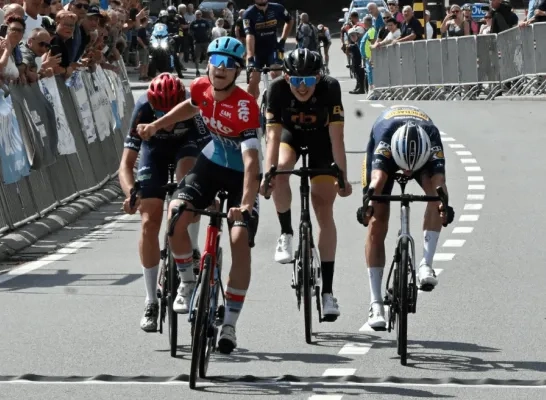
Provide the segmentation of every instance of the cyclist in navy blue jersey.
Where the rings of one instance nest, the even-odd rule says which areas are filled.
[[[142,228],[139,246],[139,250],[147,295],[145,309],[140,326],[145,332],[155,332],[157,328],[157,320],[159,311],[156,291],[156,287],[160,258],[159,234],[162,220],[164,202],[166,194],[163,186],[168,182],[168,164],[175,164],[177,182],[193,167],[197,156],[210,140],[210,133],[201,117],[197,116],[177,123],[159,132],[149,140],[144,141],[138,136],[136,128],[140,124],[153,122],[169,111],[177,104],[190,97],[181,80],[166,73],[158,76],[150,84],[148,91],[138,99],[134,109],[120,166],[119,175],[121,186],[126,198],[123,205],[125,212],[132,214],[139,210],[142,218]],[[200,258],[197,239],[200,223],[198,219],[188,227],[194,251],[193,258],[194,262],[198,262]],[[140,153],[137,177],[141,186],[140,194],[134,207],[130,206],[130,194],[135,182],[133,170]]]
[[[282,64],[282,55],[287,37],[293,25],[293,21],[291,16],[287,10],[281,4],[275,3],[271,3],[267,0],[255,0],[255,4],[247,9],[243,15],[243,24],[246,35],[247,65],[248,69],[268,67],[280,67]],[[250,80],[247,91],[258,100],[259,92],[260,73],[253,71],[250,75]],[[284,25],[281,39],[277,42],[277,25],[284,20]],[[274,78],[280,75],[280,71],[271,72],[271,77]]]

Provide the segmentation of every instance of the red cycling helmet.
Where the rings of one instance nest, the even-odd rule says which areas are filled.
[[[150,85],[147,92],[148,101],[152,108],[157,111],[168,112],[178,104],[184,101],[186,97],[185,87],[182,81],[178,78],[168,73],[162,73],[151,81]]]

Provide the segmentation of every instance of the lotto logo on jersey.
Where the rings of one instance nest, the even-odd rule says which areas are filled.
[[[248,100],[239,100],[238,103],[238,118],[244,122],[248,122],[249,121],[249,117],[250,111],[248,106],[251,102]]]
[[[227,135],[228,135],[234,132],[231,128],[225,126],[219,121],[213,118],[209,119],[209,118],[205,116],[201,116],[206,125],[210,127],[214,132]]]

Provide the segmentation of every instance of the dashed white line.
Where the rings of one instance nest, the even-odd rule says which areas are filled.
[[[465,151],[456,151],[456,154],[460,156],[472,156],[472,153],[469,151],[463,150]]]
[[[485,185],[481,184],[477,184],[479,185],[470,185],[468,186],[468,190],[483,190],[485,189]]]
[[[346,343],[341,349],[338,353],[340,355],[364,355],[368,353],[372,346],[372,344],[370,343]]]
[[[436,253],[433,258],[433,260],[434,262],[439,261],[452,261],[455,255],[454,253]]]
[[[484,194],[468,194],[467,196],[467,200],[484,200],[485,196]]]
[[[459,219],[459,222],[473,222],[478,221],[479,217],[479,215],[461,215]]]
[[[484,177],[482,176],[469,176],[467,177],[469,182],[482,182],[484,181]]]
[[[451,142],[455,141],[455,139],[451,137],[443,137],[442,140],[444,142]]]
[[[473,158],[465,158],[461,159],[461,161],[463,164],[473,164],[477,163],[477,160]]]
[[[465,204],[464,206],[464,210],[471,210],[473,211],[480,210],[484,207],[482,206],[484,205],[475,203],[471,203],[469,204]]]
[[[462,144],[448,144],[450,148],[455,149],[465,148],[466,147]]]
[[[466,240],[458,239],[449,239],[445,241],[442,247],[461,247],[465,244]]]
[[[344,395],[313,395],[309,397],[309,400],[341,400],[343,396]]]
[[[350,368],[329,368],[321,375],[324,376],[344,376],[353,375],[356,371],[356,369]]]
[[[465,166],[465,171],[470,172],[481,172],[481,167],[477,166]]]
[[[474,228],[472,227],[455,227],[452,232],[454,234],[470,233],[472,232]]]
[[[376,108],[384,108],[385,106],[381,104],[375,103],[370,103],[370,106]]]

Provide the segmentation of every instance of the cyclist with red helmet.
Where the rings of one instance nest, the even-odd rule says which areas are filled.
[[[208,47],[208,76],[193,80],[190,89],[191,97],[176,107],[164,117],[150,124],[138,126],[139,135],[144,138],[154,136],[158,130],[177,121],[187,119],[200,113],[211,133],[212,139],[199,156],[195,165],[182,181],[170,207],[179,206],[183,200],[189,207],[204,209],[213,203],[218,191],[225,190],[228,194],[227,200],[230,232],[232,264],[225,292],[226,306],[223,325],[218,342],[219,351],[228,355],[237,345],[235,329],[249,285],[251,272],[251,253],[248,240],[247,222],[253,223],[248,228],[254,233],[257,227],[258,207],[258,191],[261,169],[261,145],[258,132],[260,126],[258,106],[253,96],[237,86],[235,82],[245,66],[243,57],[245,50],[241,42],[231,37],[221,37],[211,42]],[[191,269],[191,242],[186,230],[192,220],[192,213],[183,213],[178,220],[170,245],[179,270]],[[191,291],[183,289],[184,302],[190,302]]]
[[[159,234],[163,213],[163,206],[166,194],[163,188],[168,179],[168,164],[176,164],[176,180],[180,181],[185,174],[193,167],[197,156],[210,139],[210,133],[199,115],[170,125],[161,130],[150,140],[144,141],[137,135],[137,125],[145,123],[151,123],[164,115],[180,103],[189,98],[189,94],[181,80],[165,72],[155,78],[150,84],[147,92],[138,99],[133,112],[129,132],[126,138],[119,173],[120,184],[126,197],[123,206],[126,213],[133,214],[138,210],[142,218],[142,226],[139,249],[146,290],[146,301],[145,310],[140,325],[141,329],[147,332],[155,332],[157,328],[157,320],[159,312],[156,290],[157,279],[160,260],[160,251]],[[134,208],[130,207],[130,193],[135,183],[133,170],[140,153],[137,177],[141,186],[140,194]],[[200,257],[197,240],[199,227],[199,220],[189,227],[194,252],[193,259],[198,261]]]

